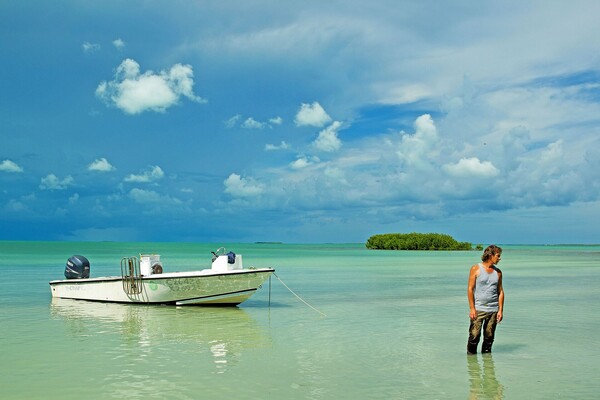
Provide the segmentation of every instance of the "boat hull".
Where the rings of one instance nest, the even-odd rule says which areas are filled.
[[[215,272],[211,270],[184,272],[179,272],[142,276],[133,281],[122,277],[109,277],[60,280],[51,281],[50,285],[52,297],[107,302],[153,304],[192,305],[224,305],[235,306],[248,299],[269,277],[275,271],[269,267],[260,269],[247,269],[223,272]]]

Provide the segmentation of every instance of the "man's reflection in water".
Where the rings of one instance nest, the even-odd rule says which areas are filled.
[[[503,385],[496,379],[494,365],[491,353],[481,355],[481,365],[480,361],[476,355],[469,355],[467,358],[467,362],[470,384],[470,388],[469,399],[503,399]]]

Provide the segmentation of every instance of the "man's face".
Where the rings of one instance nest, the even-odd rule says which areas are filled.
[[[493,262],[493,264],[497,264],[499,263],[501,259],[501,255],[500,253],[496,253],[492,258]]]

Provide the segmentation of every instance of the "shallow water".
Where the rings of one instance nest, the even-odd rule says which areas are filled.
[[[161,254],[166,271],[208,268],[212,244],[134,243],[0,242],[0,322],[1,326],[0,399],[162,398],[183,399],[214,398],[343,399],[565,398],[596,398],[600,385],[596,380],[599,356],[595,334],[600,327],[597,310],[600,303],[600,246],[506,246],[501,264],[506,294],[505,319],[499,326],[492,356],[465,356],[468,321],[466,286],[469,266],[478,261],[479,252],[398,252],[368,251],[360,245],[313,245],[229,244],[227,248],[243,255],[245,266],[275,266],[277,275],[295,292],[326,316],[321,315],[297,299],[275,278],[239,308],[215,308],[124,305],[51,299],[48,281],[61,278],[67,257],[80,253],[92,261],[91,276],[117,275],[121,257],[148,252]]]

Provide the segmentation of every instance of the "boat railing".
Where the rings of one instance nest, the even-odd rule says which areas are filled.
[[[140,294],[142,290],[142,278],[140,270],[139,262],[137,257],[124,257],[121,261],[121,269],[123,289],[126,294],[131,295]]]

